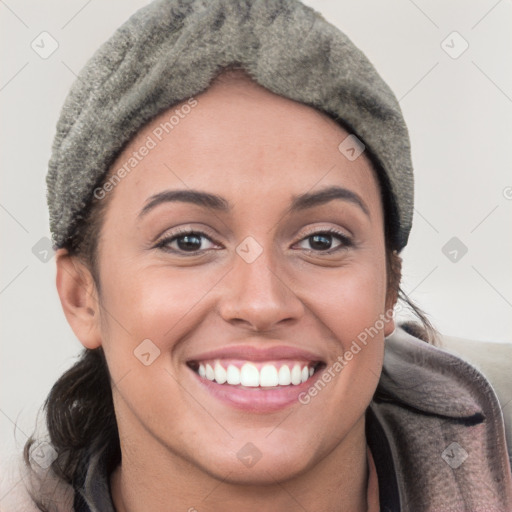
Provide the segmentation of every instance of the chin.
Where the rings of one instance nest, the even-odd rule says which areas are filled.
[[[272,428],[267,427],[259,431],[252,429],[249,433],[231,431],[235,437],[230,439],[223,444],[208,445],[208,440],[190,447],[188,460],[195,466],[212,477],[223,482],[241,485],[269,485],[295,478],[305,472],[326,456],[329,449],[315,444],[315,436],[306,436],[298,438],[296,433],[276,430],[272,433]]]

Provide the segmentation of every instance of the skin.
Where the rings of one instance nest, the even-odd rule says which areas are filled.
[[[57,286],[66,317],[81,343],[88,348],[103,346],[113,383],[113,394],[123,459],[110,480],[117,511],[224,510],[253,510],[366,511],[368,475],[364,414],[378,383],[383,361],[384,338],[395,329],[391,320],[307,406],[297,402],[282,410],[262,414],[238,410],[210,396],[184,362],[201,352],[240,343],[257,347],[283,345],[308,349],[320,354],[329,368],[360,334],[396,303],[396,294],[386,288],[383,212],[376,176],[365,154],[350,162],[337,148],[348,133],[320,111],[274,94],[235,73],[196,97],[198,104],[111,192],[99,243],[99,294],[88,268],[61,249],[57,255]],[[191,188],[221,195],[233,206],[230,212],[213,212],[203,207],[182,202],[164,203],[138,218],[149,197],[165,190]],[[343,186],[360,196],[370,215],[348,200],[334,200],[299,213],[287,214],[292,196],[319,190],[332,185]],[[191,256],[155,247],[157,241],[174,234],[178,227],[203,231],[199,255]],[[117,170],[170,113],[165,113],[141,130],[112,166]],[[145,366],[134,356],[134,349],[148,338],[162,351],[152,364]],[[254,262],[246,263],[235,250],[247,236],[253,237],[264,250]],[[318,232],[334,227],[354,240],[348,247],[334,235],[317,248],[307,230]],[[250,441],[263,456],[253,467],[245,467],[236,455]],[[330,244],[341,249],[326,256]],[[180,251],[176,239],[167,246]],[[376,506],[377,495],[373,492],[369,502]]]

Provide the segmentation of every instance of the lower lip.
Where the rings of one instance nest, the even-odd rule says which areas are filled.
[[[245,388],[224,384],[219,384],[213,381],[203,378],[194,371],[190,369],[201,385],[213,396],[223,402],[233,407],[246,411],[259,413],[272,412],[280,410],[290,406],[295,403],[299,403],[299,395],[307,391],[314,383],[318,378],[322,368],[316,372],[306,381],[298,385],[292,385],[269,389],[259,387],[251,388]]]

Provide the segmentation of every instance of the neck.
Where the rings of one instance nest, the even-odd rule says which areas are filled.
[[[226,510],[226,503],[231,508],[250,512],[264,510],[272,512],[294,509],[303,509],[312,512],[328,511],[347,512],[366,512],[374,509],[378,493],[377,485],[368,485],[368,455],[364,429],[364,415],[353,430],[324,458],[295,477],[282,481],[269,473],[265,482],[254,484],[241,484],[235,481],[236,468],[222,480],[203,471],[195,465],[172,453],[143,429],[130,435],[123,434],[121,438],[122,462],[111,475],[111,491],[116,512],[174,511],[219,512]],[[370,468],[374,469],[370,459]]]

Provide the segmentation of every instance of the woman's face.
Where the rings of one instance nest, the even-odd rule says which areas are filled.
[[[174,107],[145,127],[121,154],[112,169],[130,169],[111,190],[99,247],[100,304],[96,333],[103,346],[114,385],[113,393],[124,457],[144,458],[172,467],[239,482],[263,482],[296,476],[341,452],[363,433],[364,413],[375,391],[382,365],[384,336],[393,332],[393,321],[382,320],[393,303],[386,303],[385,247],[382,206],[376,178],[364,153],[355,159],[350,151],[343,153],[337,148],[349,134],[321,112],[270,93],[245,79],[216,84],[193,101]]]

